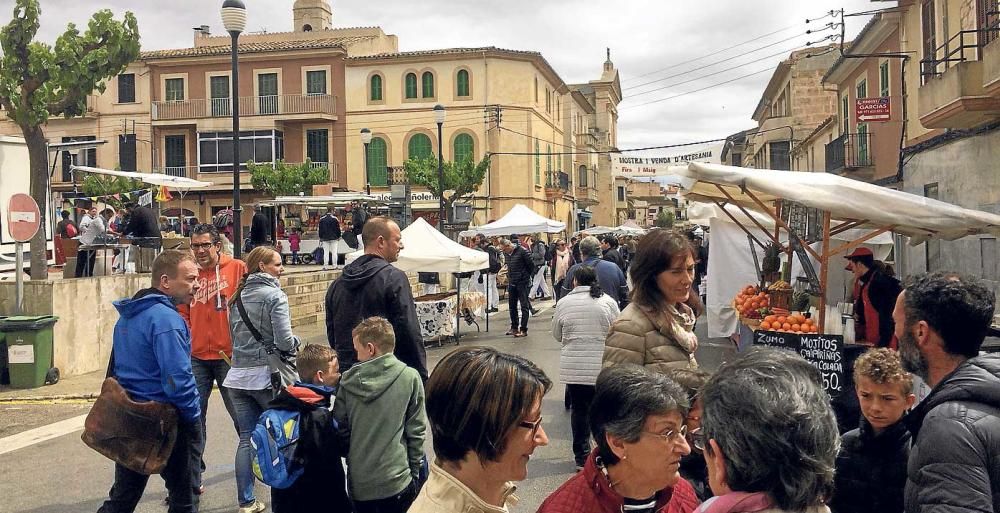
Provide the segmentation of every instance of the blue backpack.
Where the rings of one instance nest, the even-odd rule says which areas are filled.
[[[295,449],[299,440],[300,415],[298,411],[275,409],[268,409],[261,414],[252,433],[250,442],[253,450],[252,470],[257,479],[273,488],[284,489],[292,485],[305,470],[302,461],[294,458]]]

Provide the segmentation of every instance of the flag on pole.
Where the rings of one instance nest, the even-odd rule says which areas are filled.
[[[172,196],[168,190],[167,186],[160,186],[156,199],[159,202],[166,202],[172,200]]]

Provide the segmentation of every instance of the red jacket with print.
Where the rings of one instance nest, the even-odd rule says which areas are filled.
[[[589,456],[583,469],[546,498],[539,508],[537,513],[619,513],[624,503],[623,497],[611,489],[607,479],[595,464],[596,449]],[[666,488],[657,493],[656,513],[693,513],[700,503],[693,488],[684,478],[680,478],[672,488]]]

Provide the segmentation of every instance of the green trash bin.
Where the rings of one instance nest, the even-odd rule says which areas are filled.
[[[35,388],[43,386],[47,381],[54,382],[58,381],[58,370],[52,366],[53,356],[53,326],[58,319],[54,316],[13,316],[0,320],[0,331],[5,334],[7,349],[7,360],[11,388]]]

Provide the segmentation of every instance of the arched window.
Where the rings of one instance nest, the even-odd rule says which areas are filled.
[[[383,101],[383,83],[381,75],[373,75],[370,80],[370,101]]]
[[[469,77],[469,72],[463,69],[458,71],[457,76],[457,81],[456,88],[458,97],[466,97],[470,96]]]
[[[383,186],[387,185],[387,146],[385,140],[379,137],[374,137],[368,146],[367,165],[367,174],[371,184],[377,186]]]
[[[540,145],[538,140],[536,138],[535,143],[535,165],[534,182],[537,184],[541,182],[540,177]]]
[[[546,173],[547,171],[546,182],[549,184],[551,184],[553,180],[552,170],[553,158],[552,153],[552,149],[551,145],[547,145],[546,149],[548,154],[547,157]]]
[[[417,133],[410,138],[408,145],[408,158],[420,159],[433,156],[432,145],[430,138],[425,134],[421,133]]]
[[[577,185],[580,187],[588,187],[588,176],[587,169],[585,165],[580,165],[578,172],[578,181]]]
[[[409,99],[413,99],[417,98],[417,78],[415,73],[408,73],[405,77],[405,98]]]
[[[423,73],[422,78],[422,98],[435,98],[434,87],[434,74],[428,71]]]
[[[453,145],[454,162],[458,163],[474,159],[474,141],[471,135],[463,133],[456,136]]]

